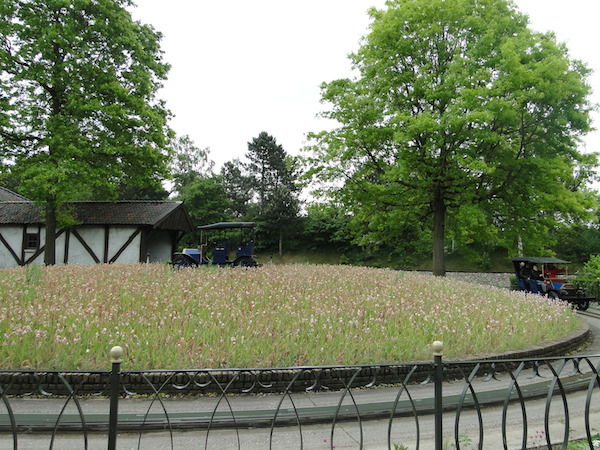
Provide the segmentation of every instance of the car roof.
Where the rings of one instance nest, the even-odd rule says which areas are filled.
[[[567,264],[571,262],[553,257],[517,257],[512,259],[513,262],[530,262],[538,264]]]
[[[254,228],[256,224],[253,222],[218,222],[220,223],[215,223],[202,226],[198,226],[197,229],[204,230],[230,229],[231,228]]]

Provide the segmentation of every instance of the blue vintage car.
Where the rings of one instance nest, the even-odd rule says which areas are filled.
[[[220,222],[197,227],[201,232],[201,239],[198,248],[184,248],[182,252],[173,253],[171,263],[175,268],[188,267],[196,267],[200,265],[211,264],[222,266],[247,267],[255,267],[259,265],[254,258],[254,248],[253,231],[256,225],[254,222]],[[209,235],[214,235],[218,238],[209,240]],[[232,246],[231,241],[235,241],[238,245]],[[230,259],[230,252],[234,254]],[[232,252],[235,247],[235,253]]]
[[[594,297],[586,294],[585,289],[575,283],[568,273],[568,267],[569,261],[567,261],[552,257],[518,257],[512,259],[517,280],[517,289],[536,294],[545,295],[550,298],[563,300],[569,302],[578,310],[587,310],[591,302],[599,301]]]

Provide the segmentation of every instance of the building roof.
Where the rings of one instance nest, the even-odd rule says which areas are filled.
[[[129,201],[107,202],[87,201],[89,202],[72,202],[65,205],[77,222],[84,225],[145,225],[160,229],[187,231],[192,231],[193,227],[190,219],[184,207],[182,202],[172,201]],[[2,201],[0,205],[0,224],[44,224],[43,212],[39,206],[29,201]]]
[[[6,188],[0,186],[0,202],[9,201],[29,201],[29,199],[21,195]]]
[[[215,230],[235,228],[253,228],[256,226],[255,222],[218,222],[220,223],[215,223],[202,226],[198,226],[197,229],[204,230]]]
[[[529,262],[537,264],[567,264],[571,262],[553,257],[516,257],[511,260],[514,262]]]

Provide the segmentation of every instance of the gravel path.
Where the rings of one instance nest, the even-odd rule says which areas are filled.
[[[464,281],[481,284],[505,288],[510,288],[510,276],[514,275],[511,273],[482,273],[460,272],[448,272],[447,276],[451,278],[456,278]]]
[[[447,272],[446,275],[449,278],[455,278],[463,281],[480,284],[504,288],[510,288],[510,277],[514,274],[510,273],[490,273],[468,272]]]

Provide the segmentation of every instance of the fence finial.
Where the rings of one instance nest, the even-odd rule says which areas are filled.
[[[441,341],[434,341],[431,346],[431,347],[433,351],[433,356],[442,356],[443,354],[443,342]]]
[[[110,356],[112,364],[113,363],[121,363],[122,361],[123,351],[122,347],[118,346],[114,346],[110,351]]]

